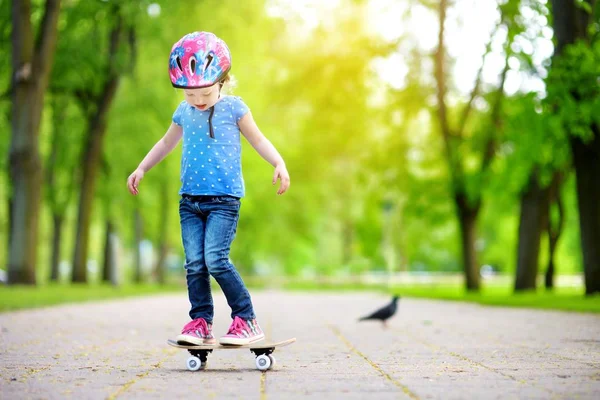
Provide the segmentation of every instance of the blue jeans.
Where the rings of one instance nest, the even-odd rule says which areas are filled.
[[[231,318],[237,316],[247,320],[255,318],[251,297],[243,281],[229,258],[230,247],[235,235],[239,216],[240,202],[238,198],[230,196],[191,196],[183,195],[180,201],[179,210],[183,243],[186,261],[185,266],[189,300],[192,306],[189,314],[192,319],[204,318],[208,323],[212,323],[214,312],[213,301],[210,284],[210,276],[213,276],[221,288],[232,311]]]

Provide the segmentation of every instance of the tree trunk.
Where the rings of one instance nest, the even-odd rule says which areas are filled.
[[[68,202],[68,195],[63,202],[59,201],[59,193],[70,192],[58,187],[56,183],[56,172],[59,154],[61,145],[65,145],[59,139],[59,135],[64,134],[61,130],[61,125],[66,117],[66,108],[67,104],[59,101],[58,97],[52,96],[53,129],[51,139],[51,148],[49,156],[46,162],[45,177],[45,182],[49,208],[52,214],[53,228],[52,246],[50,264],[51,268],[50,281],[57,282],[60,280],[60,273],[59,268],[62,240],[62,229],[66,210]]]
[[[532,171],[528,184],[521,196],[521,207],[518,238],[517,264],[514,291],[535,290],[537,282],[541,237],[548,224],[550,193],[550,189],[541,187],[537,171]]]
[[[439,19],[438,46],[434,56],[435,66],[435,74],[437,86],[437,112],[440,125],[440,130],[444,141],[446,157],[450,174],[450,178],[461,234],[462,255],[466,289],[470,291],[479,291],[480,283],[476,256],[475,241],[476,219],[479,206],[471,207],[468,203],[463,184],[464,179],[462,166],[456,149],[461,140],[462,132],[453,132],[450,126],[446,101],[445,99],[447,91],[445,64],[446,51],[445,46],[445,25],[447,8],[448,4],[446,0],[441,0],[439,8]]]
[[[103,266],[102,279],[103,282],[109,282],[114,285],[118,285],[117,274],[116,251],[114,243],[114,225],[110,219],[107,219],[106,222],[105,237],[104,254]]]
[[[168,252],[168,246],[165,238],[160,240],[158,251],[158,257],[154,268],[156,280],[160,285],[164,285],[166,282],[166,271],[165,265],[166,259]]]
[[[73,265],[73,282],[87,282],[87,269],[86,265],[89,241],[89,230],[91,222],[91,217],[96,184],[97,173],[102,152],[103,140],[106,130],[106,118],[111,104],[116,93],[119,79],[115,75],[106,82],[97,111],[89,123],[88,135],[84,151],[83,164],[83,174],[80,189],[80,195]]]
[[[553,27],[556,41],[555,56],[560,56],[566,46],[573,44],[577,39],[588,39],[588,29],[593,12],[589,13],[575,0],[551,0],[553,15]],[[596,0],[588,0],[587,2],[594,11]]]
[[[554,252],[556,247],[550,242],[550,256],[544,278],[545,289],[551,291],[554,287],[555,264],[554,263]]]
[[[60,277],[59,265],[60,261],[60,252],[62,241],[62,228],[64,220],[64,216],[59,214],[53,213],[52,220],[53,218],[53,236],[52,240],[51,263],[50,262],[51,268],[50,281],[54,282],[58,282]]]
[[[451,188],[455,203],[460,226],[463,263],[466,287],[470,291],[478,291],[480,287],[480,274],[475,245],[477,219],[482,199],[482,190],[478,189],[472,195],[473,201],[469,201],[466,189],[468,176],[459,147],[465,140],[465,131],[474,100],[479,94],[480,85],[485,62],[485,57],[491,50],[494,37],[490,37],[490,41],[486,47],[486,51],[468,102],[461,115],[457,130],[451,127],[448,107],[446,103],[447,85],[445,36],[445,26],[448,4],[448,0],[439,0],[439,16],[438,45],[434,54],[437,106],[437,112],[450,174]],[[506,57],[505,66],[502,72],[500,83],[496,91],[490,115],[492,124],[484,143],[481,166],[478,175],[484,176],[492,162],[496,152],[496,136],[502,125],[501,113],[504,96],[504,86],[509,68],[508,63],[512,38],[505,45]],[[499,29],[501,25],[506,25],[503,13],[500,22],[495,31]]]
[[[87,258],[89,239],[89,230],[91,222],[92,209],[95,191],[97,171],[102,149],[102,141],[105,131],[104,122],[94,129],[90,127],[84,152],[83,163],[83,173],[80,188],[80,194],[73,264],[73,272],[72,281],[83,283],[87,282]]]
[[[80,197],[73,262],[73,282],[87,282],[87,258],[92,208],[94,198],[97,174],[103,147],[103,140],[106,130],[106,120],[108,112],[116,94],[120,78],[119,71],[116,65],[117,54],[120,42],[123,23],[119,5],[115,4],[112,10],[115,20],[109,34],[109,44],[107,69],[103,86],[99,96],[93,99],[91,106],[96,112],[88,116],[88,133],[84,150],[82,182],[80,188]]]
[[[168,184],[164,181],[161,188],[161,205],[159,229],[159,234],[158,257],[154,269],[154,274],[157,281],[161,285],[165,283],[165,263],[168,250],[167,234],[169,222],[168,192]]]
[[[13,0],[12,5],[12,110],[11,115],[12,133],[9,157],[9,174],[12,185],[9,242],[8,275],[9,283],[36,284],[36,272],[38,231],[41,194],[41,164],[39,152],[39,130],[44,101],[44,97],[53,61],[57,36],[57,23],[61,0],[47,0],[37,40],[34,45],[34,35],[31,23],[31,0]]]
[[[476,227],[477,219],[480,207],[479,203],[473,205],[469,204],[465,194],[460,193],[455,196],[455,202],[457,210],[461,235],[462,255],[465,278],[466,289],[469,291],[478,291],[480,288],[480,275],[475,244],[476,242]]]
[[[600,127],[592,124],[593,138],[588,143],[584,143],[579,137],[570,136],[570,145],[575,169],[580,225],[581,240],[586,290],[586,295],[600,293],[600,185],[598,181],[600,174]],[[555,57],[560,57],[565,47],[579,40],[589,41],[589,28],[594,12],[590,13],[574,0],[552,0],[553,14],[553,26],[557,43],[555,50]],[[589,0],[588,4],[593,11],[596,7],[596,0]]]
[[[596,128],[594,139],[586,145],[577,136],[570,139],[576,176],[578,204],[580,221],[581,240],[583,259],[586,291],[586,295],[591,295],[595,293],[600,293],[600,134]]]
[[[141,283],[143,279],[142,275],[141,256],[141,243],[143,238],[142,227],[142,221],[141,214],[137,208],[134,212],[134,238],[135,242],[134,263],[134,283]]]
[[[6,249],[10,249],[11,243],[11,238],[10,234],[12,231],[12,225],[13,219],[11,218],[10,217],[12,213],[12,209],[13,207],[12,202],[12,198],[9,196],[7,196],[8,201],[7,202],[7,207],[8,215],[7,213],[8,218],[6,219],[8,219],[7,223],[8,227],[6,238]],[[8,259],[4,260],[8,263]]]
[[[548,219],[548,224],[547,228],[549,240],[549,260],[545,275],[545,288],[549,290],[553,289],[554,285],[555,264],[554,259],[555,253],[564,224],[564,208],[561,196],[562,177],[560,173],[555,173],[550,188],[550,205]],[[558,214],[558,220],[555,225],[552,220],[551,206],[556,203]]]

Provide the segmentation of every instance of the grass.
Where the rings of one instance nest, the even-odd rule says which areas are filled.
[[[485,285],[480,293],[467,293],[460,284],[422,284],[390,286],[355,283],[340,283],[290,280],[281,281],[274,285],[272,280],[245,279],[251,290],[259,290],[273,286],[283,290],[322,291],[378,291],[390,294],[399,294],[404,297],[410,297],[472,302],[484,305],[517,307],[595,313],[600,313],[600,296],[584,297],[582,288],[570,287],[560,287],[551,292],[541,289],[536,292],[514,294],[511,287],[505,284]],[[162,286],[149,284],[135,285],[131,284],[115,287],[108,285],[99,285],[49,284],[36,287],[24,286],[0,286],[0,312],[31,308],[50,306],[65,303],[108,300],[118,298],[177,292],[185,293],[185,284],[180,283]]]
[[[552,292],[542,289],[532,292],[514,294],[511,288],[504,286],[492,286],[486,287],[479,293],[468,293],[462,287],[452,286],[430,286],[428,287],[402,287],[391,290],[401,296],[470,302],[492,306],[504,306],[581,312],[600,313],[600,295],[584,297],[584,290],[580,288],[565,287],[555,288]]]
[[[428,284],[400,285],[391,287],[384,285],[369,285],[357,283],[349,283],[337,285],[331,283],[291,282],[284,285],[285,289],[292,290],[315,291],[341,290],[345,291],[368,290],[374,290],[392,294],[398,294],[403,297],[409,297],[468,302],[491,306],[517,307],[593,313],[600,313],[600,295],[584,297],[584,289],[579,287],[559,287],[550,292],[540,288],[534,292],[530,292],[515,294],[510,285],[485,285],[480,293],[469,293],[461,285],[453,284]]]
[[[172,292],[185,292],[185,286],[171,284],[163,286],[148,284],[135,285],[130,284],[117,287],[101,284],[48,284],[35,287],[22,285],[8,286],[0,286],[0,312],[12,311],[21,309],[43,307],[66,303],[107,300],[117,298],[131,297]]]

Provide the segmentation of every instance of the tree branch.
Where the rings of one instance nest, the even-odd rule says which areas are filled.
[[[431,10],[435,10],[438,4],[435,0],[418,0],[418,3],[427,8]]]
[[[439,22],[438,47],[435,53],[435,76],[437,85],[437,109],[440,128],[443,137],[447,159],[449,164],[449,170],[451,177],[451,181],[455,192],[464,190],[463,187],[462,167],[458,158],[457,149],[453,146],[455,141],[460,141],[462,137],[459,137],[452,132],[448,118],[448,112],[446,100],[446,94],[447,90],[445,64],[445,24],[447,8],[448,4],[447,0],[440,0],[439,7]]]
[[[134,68],[135,64],[136,66],[137,60],[137,36],[135,28],[132,24],[128,29],[128,41],[131,54],[130,61],[132,67],[130,70],[133,76]]]
[[[54,57],[54,51],[56,44],[58,34],[57,29],[58,18],[60,10],[60,0],[46,0],[43,17],[36,41],[33,70],[36,77],[42,81],[49,79],[49,73],[51,69]],[[40,87],[46,87],[45,84]]]
[[[557,206],[558,214],[558,221],[555,227],[550,229],[550,235],[553,240],[558,241],[559,238],[564,226],[565,215],[564,206],[561,195],[561,190],[564,178],[563,174],[559,172],[555,172],[552,183],[553,187],[552,201],[554,201]]]
[[[117,60],[118,52],[120,44],[123,25],[123,18],[120,11],[120,6],[115,5],[112,7],[111,14],[114,16],[113,25],[109,34],[109,42],[108,67],[108,72],[107,76],[109,77],[112,75],[119,74],[116,70],[117,64]]]
[[[12,53],[13,87],[21,81],[25,81],[29,79],[31,75],[31,65],[33,54],[33,36],[30,18],[31,14],[31,0],[13,0],[11,12],[12,14]]]
[[[117,65],[118,53],[121,42],[123,26],[123,18],[121,14],[119,5],[115,5],[112,9],[112,13],[115,18],[114,23],[109,34],[109,49],[107,69],[105,82],[99,95],[94,98],[94,102],[97,106],[95,113],[91,116],[90,125],[90,131],[93,132],[104,124],[104,120],[114,97],[118,86],[120,74]]]
[[[445,23],[447,7],[447,0],[441,0],[439,8],[439,22],[438,47],[435,53],[435,74],[437,85],[438,118],[439,118],[440,127],[446,146],[446,150],[450,156],[449,140],[450,141],[451,132],[447,115],[446,92],[447,92],[446,81],[446,75],[444,67],[445,59],[445,45],[444,41],[445,37]]]
[[[494,102],[491,113],[491,118],[492,124],[491,131],[488,136],[484,146],[484,151],[481,169],[482,173],[486,171],[491,163],[495,154],[496,148],[496,138],[497,132],[501,129],[502,123],[501,113],[503,100],[505,95],[504,91],[504,87],[508,71],[510,70],[508,60],[511,55],[509,49],[510,43],[508,43],[506,51],[505,64],[501,76],[501,80],[495,94]]]
[[[487,56],[491,51],[491,46],[494,38],[503,22],[502,23],[503,18],[501,17],[500,22],[497,24],[492,32],[484,53],[482,57],[482,62],[480,67],[477,73],[476,78],[475,84],[470,94],[469,99],[464,109],[460,119],[459,126],[457,131],[459,136],[462,136],[464,132],[468,118],[472,110],[472,103],[479,93],[479,90],[481,85],[482,75],[485,64],[485,60]]]
[[[50,135],[51,148],[50,153],[46,161],[45,174],[46,188],[48,195],[48,200],[50,208],[54,213],[57,207],[56,194],[58,190],[55,183],[55,178],[56,174],[55,171],[59,149],[59,141],[56,137],[58,134],[60,123],[64,120],[66,107],[60,106],[58,96],[54,96],[51,96],[52,120],[52,129]]]

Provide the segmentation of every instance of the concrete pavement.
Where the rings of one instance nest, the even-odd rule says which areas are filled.
[[[386,303],[389,299],[373,293],[304,293],[255,290],[252,294],[259,321],[267,334],[275,340],[296,337],[297,343],[276,351],[277,367],[263,374],[255,369],[253,356],[248,350],[215,352],[209,356],[207,370],[189,373],[185,368],[186,352],[167,346],[166,339],[176,335],[187,320],[188,303],[186,293],[63,306],[0,314],[0,399],[171,399],[187,397],[217,399],[476,399],[600,399],[600,317],[596,315],[480,306],[475,304],[433,301],[401,298],[398,311],[386,330],[376,322],[356,322],[357,318]],[[222,294],[215,291],[215,335],[225,334],[230,321],[229,310]]]

